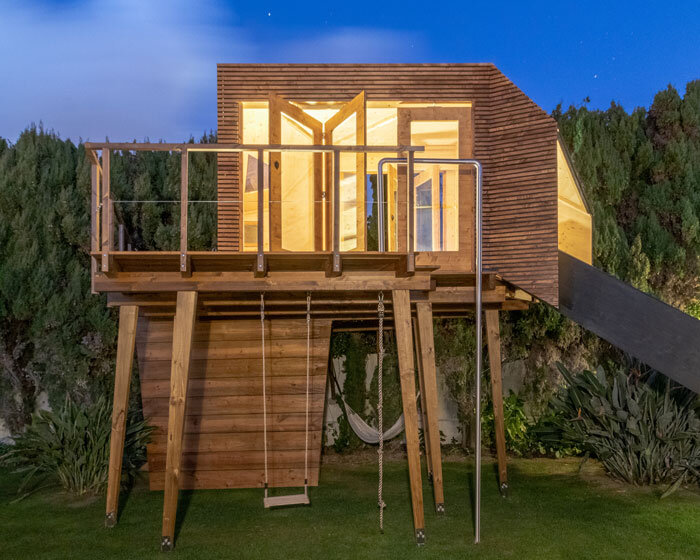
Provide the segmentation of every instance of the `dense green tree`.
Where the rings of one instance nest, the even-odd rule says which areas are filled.
[[[83,149],[40,128],[32,127],[21,134],[16,144],[9,146],[5,143],[0,156],[0,411],[11,429],[19,429],[28,419],[39,391],[48,390],[51,401],[57,404],[60,395],[71,393],[79,402],[91,398],[106,378],[106,364],[114,346],[114,323],[102,297],[90,295],[89,234],[89,173]]]
[[[89,294],[89,166],[82,148],[34,125],[22,133],[14,145],[0,138],[0,416],[16,431],[25,424],[40,392],[46,390],[52,403],[62,402],[66,392],[79,402],[89,402],[109,388],[113,367],[116,327],[113,314],[106,307],[104,297]],[[591,110],[584,105],[553,111],[594,213],[594,265],[700,318],[698,295],[700,266],[700,81],[689,82],[682,96],[671,86],[657,94],[648,110],[640,107],[629,114],[615,102],[606,110]],[[111,178],[116,216],[125,226],[134,249],[175,249],[179,242],[179,215],[180,155],[174,152],[134,153],[113,153]],[[614,349],[544,305],[535,305],[528,311],[505,314],[502,325],[507,357],[528,359],[529,392],[544,399],[553,382],[551,364],[558,359],[575,369],[623,359]],[[216,155],[201,153],[190,155],[189,248],[212,249],[216,244]],[[346,391],[357,381],[357,399],[365,399],[364,388],[352,375]],[[215,134],[207,134],[200,141],[215,141]]]
[[[90,218],[90,167],[83,148],[33,125],[22,133],[14,145],[0,138],[0,416],[14,432],[27,422],[41,391],[47,391],[50,404],[60,404],[68,393],[76,402],[90,403],[110,388],[116,339],[115,315],[107,308],[105,297],[90,294],[89,222]],[[134,249],[168,249],[179,245],[179,218],[180,154],[164,152],[117,152],[112,155],[111,186],[116,201],[158,201],[162,202],[115,202],[117,221],[124,223]],[[192,248],[211,247],[215,240],[216,205],[198,202],[215,200],[216,159],[214,154],[192,154],[190,158],[190,244]],[[210,133],[202,138],[203,143],[216,140]]]

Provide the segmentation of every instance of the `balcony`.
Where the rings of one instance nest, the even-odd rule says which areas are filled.
[[[472,265],[455,271],[454,256],[466,256],[466,251],[458,246],[460,212],[457,197],[448,198],[448,181],[462,182],[455,167],[435,164],[415,166],[416,155],[425,150],[423,146],[278,145],[129,143],[85,143],[92,166],[92,229],[93,287],[95,291],[137,292],[178,290],[187,285],[201,291],[345,289],[384,289],[386,277],[394,278],[393,289],[431,289],[431,274],[442,267],[445,275],[473,270]],[[118,200],[113,197],[110,179],[111,154],[141,151],[181,153],[179,199],[155,201]],[[190,159],[199,153],[248,155],[244,186],[238,199],[203,200],[190,197]],[[179,231],[179,240],[166,250],[130,250],[126,229],[115,208],[136,204],[169,205],[174,224]],[[210,205],[209,216],[228,219],[225,208],[235,208],[239,226],[244,225],[243,244],[239,251],[221,250],[214,239],[192,243],[189,226],[192,213],[202,216],[201,206]],[[301,202],[291,186],[308,185],[306,200]],[[365,167],[367,160],[375,162],[376,170]]]

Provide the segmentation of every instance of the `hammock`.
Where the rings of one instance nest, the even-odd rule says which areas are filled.
[[[366,423],[347,403],[340,392],[338,390],[337,394],[343,404],[348,421],[355,434],[364,442],[370,444],[375,444],[379,443],[379,431]],[[383,434],[383,441],[392,439],[400,434],[404,429],[404,416],[402,413],[397,421],[387,430]],[[335,379],[335,365],[331,359],[334,381]]]

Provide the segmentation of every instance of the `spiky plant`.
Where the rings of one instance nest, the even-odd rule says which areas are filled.
[[[60,484],[65,490],[76,495],[95,494],[101,492],[107,484],[111,422],[111,407],[107,399],[101,398],[91,405],[83,408],[67,397],[63,405],[55,411],[41,411],[34,415],[26,431],[15,438],[15,443],[2,457],[4,463],[25,476],[19,490],[20,494],[32,483],[43,479]],[[123,464],[123,483],[133,480],[139,468],[145,461],[145,446],[153,429],[143,420],[138,420],[130,413],[127,424]]]
[[[667,379],[655,373],[645,380],[617,372],[609,378],[601,367],[597,372],[584,371],[575,376],[559,363],[559,369],[567,384],[553,403],[555,423],[562,441],[581,447],[598,458],[611,476],[632,484],[670,484],[669,493],[684,483],[700,481],[700,419],[698,415],[699,405],[697,395],[686,389],[674,385]]]

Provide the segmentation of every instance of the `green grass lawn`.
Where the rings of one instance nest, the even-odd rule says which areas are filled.
[[[471,464],[462,462],[445,462],[446,516],[439,517],[433,512],[431,487],[425,483],[427,545],[419,548],[414,543],[405,463],[392,461],[386,468],[385,491],[385,535],[378,532],[376,498],[376,465],[329,464],[322,467],[321,486],[311,490],[312,506],[271,511],[263,510],[261,490],[181,492],[177,541],[172,558],[383,558],[516,558],[521,559],[700,558],[700,493],[685,489],[665,500],[658,500],[661,489],[642,489],[619,485],[600,475],[596,466],[589,463],[579,475],[577,460],[515,460],[510,463],[511,491],[508,500],[499,497],[492,464],[484,467],[482,530],[482,544],[473,545],[471,499]],[[0,556],[3,560],[47,558],[164,558],[159,551],[162,495],[138,485],[124,500],[118,526],[110,530],[103,528],[103,498],[77,501],[56,490],[44,490],[12,505],[17,477],[0,471]]]

